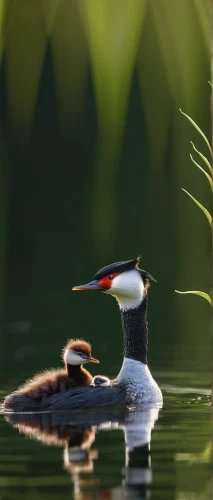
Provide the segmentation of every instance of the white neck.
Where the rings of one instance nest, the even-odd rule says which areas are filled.
[[[123,363],[120,371],[117,377],[116,376],[116,381],[122,382],[128,379],[129,382],[134,381],[134,383],[143,383],[143,378],[146,377],[150,377],[152,378],[151,374],[147,365],[139,361],[129,358],[124,357]]]
[[[114,295],[118,303],[119,307],[121,310],[126,311],[129,309],[133,309],[138,308],[142,301],[142,299],[141,297],[136,299],[136,298],[127,297],[120,295]]]
[[[114,382],[119,383],[125,385],[128,389],[128,395],[130,399],[131,403],[135,404],[144,403],[149,403],[162,402],[162,395],[160,389],[155,381],[152,376],[147,365],[139,361],[129,358],[124,357],[123,363],[120,371]]]

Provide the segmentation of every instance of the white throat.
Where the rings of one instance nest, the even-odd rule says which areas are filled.
[[[84,361],[81,357],[81,356],[77,354],[78,353],[73,350],[68,348],[68,349],[65,350],[64,355],[64,360],[65,364],[75,365],[74,366],[80,365],[84,363]]]
[[[125,297],[118,295],[116,296],[114,295],[118,303],[120,309],[124,311],[128,310],[129,309],[133,309],[138,308],[142,301],[142,299],[134,299],[130,297]]]
[[[144,284],[142,279],[139,273],[136,269],[125,272],[114,278],[111,288],[104,293],[112,294],[116,299],[119,305],[120,309],[125,310],[137,308],[141,303],[144,297]]]

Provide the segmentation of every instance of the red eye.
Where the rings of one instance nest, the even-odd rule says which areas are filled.
[[[112,284],[112,280],[120,274],[121,273],[115,273],[108,275],[104,277],[99,281],[99,285],[104,288],[108,289],[111,288]]]

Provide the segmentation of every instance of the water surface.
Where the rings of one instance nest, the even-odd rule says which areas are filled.
[[[68,499],[90,499],[121,498],[146,499],[207,500],[211,498],[211,422],[210,389],[207,384],[208,374],[204,372],[200,373],[200,386],[194,384],[198,375],[192,372],[171,373],[160,371],[156,374],[163,388],[164,398],[163,408],[144,408],[139,410],[119,411],[52,413],[19,415],[9,414],[0,416],[0,446],[1,450],[0,485],[1,498],[57,499],[60,495]]]

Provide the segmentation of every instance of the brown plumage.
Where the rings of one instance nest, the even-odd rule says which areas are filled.
[[[70,339],[67,343],[63,349],[62,354],[62,358],[66,350],[67,349],[72,349],[76,351],[80,351],[85,353],[88,357],[91,356],[91,345],[87,342],[83,340],[79,339],[74,339],[76,340]]]
[[[82,340],[77,339],[75,340],[69,340],[62,352],[63,357],[65,364],[65,369],[53,369],[45,371],[36,375],[19,388],[16,393],[22,394],[31,398],[37,399],[54,394],[58,392],[62,392],[71,387],[78,387],[90,385],[93,377],[87,370],[82,367],[82,364],[89,361],[98,362],[98,360],[94,360],[91,355],[91,345]],[[78,356],[82,356],[82,362],[80,359],[79,364],[73,365],[66,361],[66,351],[74,352]]]

